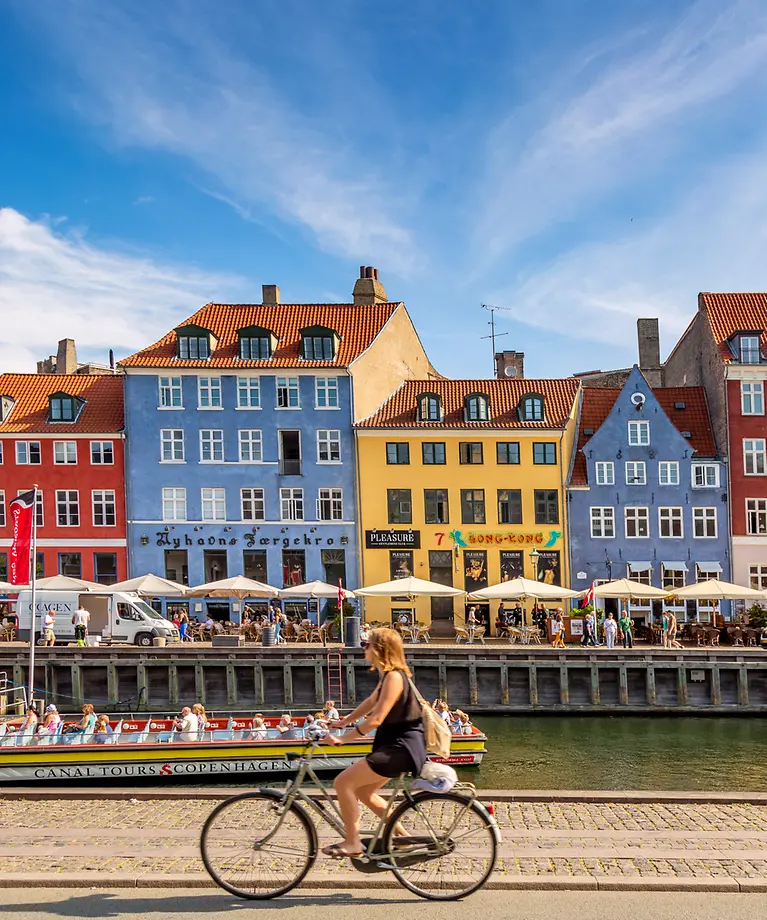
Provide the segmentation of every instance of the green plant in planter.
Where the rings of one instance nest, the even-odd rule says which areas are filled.
[[[756,627],[763,628],[767,626],[767,608],[758,602],[749,607],[746,612],[748,616],[750,625]]]

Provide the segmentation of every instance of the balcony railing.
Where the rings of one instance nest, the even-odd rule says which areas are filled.
[[[283,459],[279,461],[279,471],[280,475],[290,476],[293,475],[302,475],[302,461],[299,459]]]

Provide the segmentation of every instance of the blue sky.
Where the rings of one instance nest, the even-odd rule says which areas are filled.
[[[81,357],[103,360],[110,346],[121,356],[148,344],[207,300],[259,302],[261,283],[279,283],[285,301],[347,301],[360,264],[377,265],[391,300],[405,300],[437,369],[450,376],[487,376],[492,367],[483,302],[498,305],[499,345],[526,351],[528,376],[562,375],[589,368],[629,365],[636,358],[635,318],[659,315],[664,354],[694,313],[698,290],[764,290],[767,243],[767,5],[762,1],[549,0],[464,3],[339,0],[270,3],[120,0],[5,0],[0,16],[0,370],[28,370],[66,334],[76,337]]]

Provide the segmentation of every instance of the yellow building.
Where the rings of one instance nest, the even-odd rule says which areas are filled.
[[[565,486],[575,439],[579,383],[574,379],[529,380],[525,379],[452,380],[442,379],[408,380],[370,416],[356,425],[359,487],[362,583],[368,585],[410,575],[473,591],[520,575],[567,586],[570,579],[566,549],[567,517]],[[418,598],[416,613],[419,622],[431,623],[433,635],[453,635],[453,624],[462,625],[467,611],[463,598]],[[407,599],[368,598],[365,602],[365,619],[388,622],[410,606]],[[496,607],[481,610],[493,629]]]

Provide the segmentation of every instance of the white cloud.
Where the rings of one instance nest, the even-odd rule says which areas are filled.
[[[61,221],[43,220],[33,221],[11,208],[0,209],[0,315],[4,318],[0,330],[0,371],[35,371],[35,362],[54,352],[58,340],[67,336],[76,339],[79,358],[106,362],[109,347],[114,349],[118,359],[155,341],[171,327],[210,300],[225,300],[238,283],[237,279],[200,271],[192,266],[164,264],[152,258],[100,248],[89,243],[81,232],[62,233]]]

